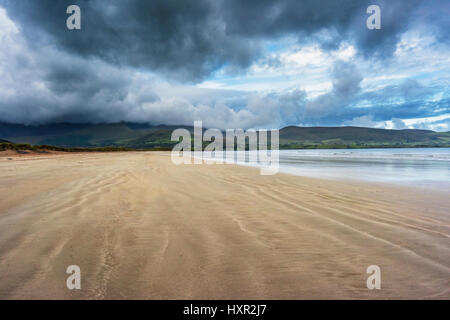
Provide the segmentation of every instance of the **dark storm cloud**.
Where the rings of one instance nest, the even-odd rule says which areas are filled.
[[[24,0],[18,1],[0,0],[7,7],[8,15],[22,27],[30,42],[38,45],[48,41],[71,53],[87,57],[97,57],[109,62],[130,66],[147,68],[181,80],[197,81],[206,77],[219,68],[227,65],[231,70],[244,69],[262,55],[262,39],[275,39],[287,35],[295,35],[301,42],[313,38],[321,42],[324,47],[335,48],[343,39],[354,43],[364,55],[389,56],[394,50],[399,34],[407,28],[409,17],[421,1],[417,0],[382,1],[368,0],[329,0],[325,1],[309,0],[281,0],[277,1],[261,0],[208,0],[185,1],[163,0],[142,1],[134,0],[125,1],[65,0]],[[82,11],[82,31],[70,31],[65,27],[66,11],[68,4],[78,4]],[[367,7],[371,4],[380,4],[382,11],[382,29],[374,31],[366,29]]]
[[[439,42],[450,44],[450,18],[449,20],[450,12],[450,6],[448,0],[435,0],[431,2],[429,1],[423,3],[419,10],[418,9],[412,19],[417,20],[431,30]]]
[[[108,75],[98,75],[99,68],[93,64],[79,61],[71,59],[72,60],[62,60],[48,61],[43,79],[49,89],[59,96],[76,93],[83,101],[88,101],[101,91],[107,89],[111,99],[123,99],[127,94],[127,80],[121,75],[120,71],[113,69],[108,70]]]
[[[159,71],[183,80],[199,79],[226,63],[241,67],[247,67],[258,54],[260,49],[259,45],[251,39],[244,39],[237,35],[231,37],[226,34],[225,26],[216,13],[214,2],[201,0],[191,1],[139,1],[135,0],[125,1],[75,1],[81,8],[82,16],[82,31],[71,31],[66,28],[66,7],[74,1],[51,1],[53,0],[25,1],[7,1],[6,6],[9,16],[15,21],[19,21],[30,42],[39,45],[46,41],[54,42],[57,46],[71,53],[86,57],[97,57],[112,63],[137,67],[144,67],[154,71]]]
[[[306,0],[302,1],[286,0],[198,0],[194,1],[154,0],[150,1],[50,0],[0,0],[0,15],[6,9],[7,13],[2,22],[9,25],[4,33],[0,29],[0,121],[27,123],[60,122],[103,122],[130,121],[172,124],[192,124],[194,120],[202,119],[207,127],[275,127],[290,124],[337,125],[359,119],[367,122],[433,116],[450,112],[448,99],[442,96],[440,101],[429,98],[436,93],[433,88],[425,87],[413,79],[370,92],[361,92],[362,75],[357,60],[370,63],[372,57],[383,60],[392,56],[400,35],[409,28],[411,22],[426,25],[437,39],[448,39],[445,2],[437,1],[435,7],[418,0],[380,1],[372,0]],[[245,72],[250,65],[263,63],[272,68],[282,67],[282,60],[265,46],[271,43],[286,53],[285,35],[292,46],[315,43],[325,50],[336,50],[345,40],[361,55],[346,62],[337,61],[330,71],[331,91],[311,99],[304,90],[291,88],[265,93],[200,88],[190,84],[206,79],[219,69],[234,76]],[[82,31],[69,31],[66,27],[66,9],[69,4],[80,5],[82,13]],[[382,30],[368,30],[366,26],[368,4],[379,4],[382,11]],[[167,78],[187,83],[166,82]]]
[[[360,84],[363,78],[354,64],[341,61],[337,61],[331,70],[332,84],[333,86],[330,92],[319,96],[313,100],[309,101],[306,106],[306,117],[311,118],[324,118],[329,114],[334,113],[332,114],[340,113],[342,108],[349,105],[356,94],[360,89]]]
[[[401,34],[408,29],[412,17],[424,1],[419,0],[401,1],[391,1],[368,1],[372,4],[379,4],[381,11],[381,29],[374,31],[367,28],[357,28],[358,25],[365,24],[366,17],[359,15],[355,15],[352,28],[349,32],[349,37],[354,39],[360,50],[366,57],[373,56],[384,58],[389,56],[395,51],[397,42]]]
[[[394,50],[399,35],[407,29],[410,17],[423,1],[419,0],[398,1],[362,0],[358,1],[334,0],[325,1],[311,0],[305,0],[301,1],[295,0],[273,1],[269,0],[252,0],[247,1],[233,0],[223,2],[222,12],[230,33],[244,35],[251,37],[277,37],[281,35],[297,35],[300,41],[311,38],[320,41],[324,49],[336,49],[344,39],[354,43],[365,56],[377,55],[381,57],[389,56]],[[366,12],[367,7],[373,4],[380,5],[382,16],[382,29],[375,31],[366,28],[366,20],[369,16]]]
[[[38,62],[30,64],[31,73],[25,69],[11,68],[11,70],[5,70],[11,80],[15,83],[14,94],[4,96],[0,101],[0,119],[4,121],[26,123],[59,122],[63,121],[76,122],[119,121],[132,106],[127,99],[132,83],[132,79],[129,74],[120,71],[105,64],[92,61],[85,61],[51,51],[42,53],[38,58]]]

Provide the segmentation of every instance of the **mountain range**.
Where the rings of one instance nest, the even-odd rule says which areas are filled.
[[[121,122],[109,124],[82,124],[62,123],[42,125],[29,125],[5,123],[0,123],[0,140],[37,145],[48,145],[60,147],[122,147],[134,149],[171,149],[178,141],[171,141],[171,133],[178,128],[184,128],[193,133],[193,127],[189,126],[156,125]],[[436,132],[429,130],[410,129],[396,130],[356,127],[305,127],[289,126],[279,130],[280,149],[315,148],[360,148],[383,147],[450,147],[450,132]]]

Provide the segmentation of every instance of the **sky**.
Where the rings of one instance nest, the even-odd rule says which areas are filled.
[[[202,120],[204,127],[224,129],[231,128],[280,128],[288,125],[311,126],[358,126],[393,129],[411,128],[450,132],[450,5],[448,0],[357,0],[276,0],[198,0],[194,1],[156,0],[149,1],[93,0],[0,0],[0,122],[31,124],[45,124],[63,122],[88,123],[110,123],[122,121],[174,125],[192,125],[197,120]],[[66,8],[72,4],[79,5],[81,12],[81,30],[68,30]],[[374,4],[381,8],[381,29],[367,29],[367,6]]]

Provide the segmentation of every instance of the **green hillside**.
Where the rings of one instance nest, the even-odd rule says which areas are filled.
[[[305,148],[333,148],[376,147],[450,147],[450,132],[440,133],[428,130],[404,129],[406,130],[392,130],[368,128],[356,127],[298,127],[290,126],[280,130],[280,144],[284,149]]]
[[[38,142],[42,144],[61,146],[85,146],[83,147],[92,146],[121,146],[125,144],[129,141],[139,136],[139,131],[132,130],[123,123],[117,124],[102,124],[73,131],[66,134],[47,136]]]
[[[102,147],[123,147],[133,149],[171,149],[177,142],[171,140],[171,133],[178,128],[183,128],[193,132],[193,127],[185,126],[174,126],[160,125],[156,126],[123,122],[112,124],[56,124],[37,126],[27,126],[16,124],[8,124],[0,123],[0,138],[17,143],[37,145],[49,145],[68,148],[79,147],[89,148]],[[450,132],[440,133],[428,130],[392,130],[356,127],[301,127],[289,126],[280,130],[280,149],[312,148],[363,148],[386,147],[450,147]]]

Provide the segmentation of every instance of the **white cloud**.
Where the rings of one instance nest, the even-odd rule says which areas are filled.
[[[373,116],[371,115],[363,115],[365,116],[356,117],[351,120],[347,121],[344,122],[343,125],[348,126],[367,127],[375,127],[380,128],[384,127],[384,124],[379,122],[373,121]]]
[[[402,129],[406,129],[408,128],[403,120],[395,118],[391,120],[393,128],[393,129],[402,130]]]

